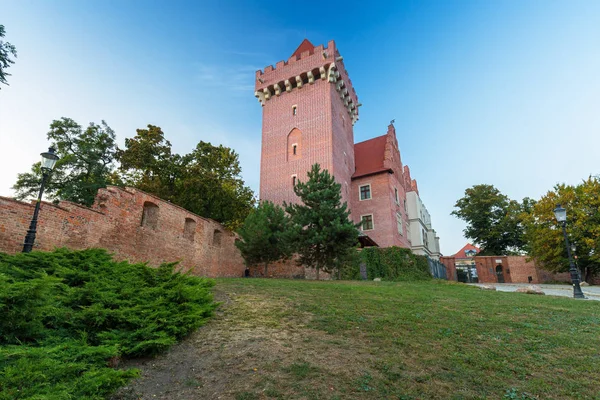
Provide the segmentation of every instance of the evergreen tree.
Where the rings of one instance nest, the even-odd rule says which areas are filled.
[[[358,242],[358,229],[349,219],[350,212],[348,211],[346,203],[341,204],[341,185],[337,183],[327,170],[321,170],[319,164],[314,164],[308,174],[308,182],[298,182],[294,189],[295,193],[301,198],[302,204],[285,205],[286,211],[290,214],[291,224],[289,232],[290,239],[299,255],[299,263],[316,269],[317,281],[321,269],[326,272],[330,272],[339,267],[341,259],[347,257],[349,251]]]
[[[283,209],[269,201],[265,201],[260,203],[258,207],[248,215],[244,223],[238,231],[241,240],[236,241],[236,245],[248,265],[264,264],[264,276],[267,276],[269,263],[284,259],[289,257],[291,252],[285,238],[285,234],[288,223],[288,219]]]

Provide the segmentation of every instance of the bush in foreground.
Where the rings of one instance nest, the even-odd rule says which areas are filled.
[[[113,368],[120,358],[155,354],[167,348],[201,325],[210,317],[215,306],[210,291],[214,281],[173,272],[175,264],[165,264],[158,268],[124,262],[115,262],[106,251],[99,249],[76,251],[62,249],[51,253],[38,252],[13,255],[0,254],[0,365],[0,400],[37,398],[51,399],[74,398],[101,399],[138,374],[136,370],[117,370]]]

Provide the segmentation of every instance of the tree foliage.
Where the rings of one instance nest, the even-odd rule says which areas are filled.
[[[215,146],[201,140],[193,151],[182,156],[172,152],[171,143],[166,139],[160,127],[148,125],[148,129],[138,129],[136,136],[125,141],[125,149],[119,150],[117,159],[121,162],[120,169],[124,183],[163,198],[204,217],[210,218],[222,223],[233,229],[241,225],[255,205],[254,193],[246,186],[240,176],[241,172],[238,153],[223,145]]]
[[[537,202],[532,208],[532,212],[526,217],[525,224],[526,238],[529,244],[529,254],[542,268],[555,272],[566,272],[569,268],[569,262],[562,230],[555,218],[553,211],[557,204],[561,204],[567,211],[567,230],[571,243],[576,245],[577,264],[584,272],[583,278],[588,281],[591,276],[600,273],[600,179],[596,177],[591,177],[576,186],[561,184],[557,185]]]
[[[183,174],[184,166],[180,156],[172,153],[171,144],[165,137],[161,128],[153,125],[148,125],[147,129],[137,129],[134,138],[125,138],[125,149],[117,150],[117,159],[120,164],[119,170],[122,179],[125,184],[155,195],[163,199],[172,201],[176,198],[177,186]]]
[[[336,183],[334,177],[326,170],[321,170],[319,164],[314,164],[308,174],[308,182],[298,182],[294,189],[295,194],[301,199],[302,203],[298,204],[284,205],[290,216],[291,221],[289,233],[290,239],[299,255],[299,263],[306,266],[316,268],[317,280],[321,269],[327,272],[331,272],[339,268],[357,243],[358,239],[358,229],[349,219],[350,213],[347,208],[347,204],[341,202],[340,184]]]
[[[71,118],[63,118],[52,122],[47,136],[60,158],[57,163],[46,186],[45,192],[48,198],[53,199],[67,200],[86,205],[92,205],[98,189],[115,182],[116,178],[113,173],[116,148],[114,131],[103,121],[99,125],[92,122],[85,130]],[[31,172],[19,174],[17,180],[13,188],[16,192],[16,197],[20,199],[37,196],[42,176],[40,161],[32,166]]]
[[[269,201],[264,201],[259,204],[257,208],[250,213],[238,231],[241,240],[235,242],[242,255],[248,265],[264,264],[264,276],[268,276],[268,265],[273,262],[290,257],[291,252],[290,247],[286,238],[286,234],[288,223],[288,219],[283,209]]]
[[[525,198],[522,203],[510,199],[492,185],[481,184],[465,190],[465,195],[455,203],[455,209],[451,214],[465,221],[467,225],[463,232],[467,238],[471,239],[482,248],[481,255],[500,255],[518,252],[526,249],[526,244],[524,239],[523,214],[528,212],[534,203],[531,199]]]
[[[14,61],[11,57],[11,55],[16,58],[17,54],[16,47],[10,43],[2,40],[5,35],[5,29],[4,25],[0,24],[0,84],[8,85],[6,77],[12,75],[8,73],[7,74],[6,69],[10,67],[11,64],[14,64]]]

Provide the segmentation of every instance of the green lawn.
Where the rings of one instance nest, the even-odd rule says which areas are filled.
[[[217,279],[216,291],[224,300],[222,315],[201,330],[218,329],[221,343],[216,349],[223,369],[236,365],[243,370],[235,390],[229,393],[235,399],[293,398],[324,399],[350,398],[373,399],[426,399],[430,398],[467,399],[499,398],[522,399],[600,399],[600,302],[521,294],[484,291],[463,285],[443,282],[406,283],[368,282],[325,282],[257,279]]]

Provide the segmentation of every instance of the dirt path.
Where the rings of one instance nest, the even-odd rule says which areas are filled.
[[[140,359],[126,362],[122,367],[140,369],[141,377],[119,391],[111,400],[154,399],[228,399],[243,400],[277,398],[312,398],[311,389],[316,394],[335,390],[324,381],[313,388],[302,387],[302,380],[320,370],[343,371],[350,374],[357,373],[350,365],[359,365],[370,357],[367,350],[361,351],[356,345],[342,341],[334,346],[337,350],[333,352],[322,332],[307,328],[305,323],[311,316],[294,309],[292,305],[248,293],[238,294],[224,291],[219,287],[215,292],[215,299],[222,303],[211,321],[163,355],[150,359]],[[284,383],[292,387],[281,387]]]

